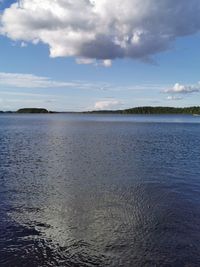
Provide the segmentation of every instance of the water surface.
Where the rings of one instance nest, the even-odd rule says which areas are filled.
[[[75,266],[129,267],[156,266],[200,266],[200,117],[186,116],[94,115],[69,115],[65,114],[29,115],[12,115],[0,115],[0,266],[18,267]]]

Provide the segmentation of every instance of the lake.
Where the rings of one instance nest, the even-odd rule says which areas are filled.
[[[123,267],[164,266],[187,267],[200,266],[200,117],[179,115],[164,116],[140,115],[60,114],[32,115],[2,114],[0,118],[0,267],[38,267],[55,266],[84,267],[100,266]]]

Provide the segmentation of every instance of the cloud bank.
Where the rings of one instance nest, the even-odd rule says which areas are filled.
[[[72,88],[76,89],[95,90],[102,90],[103,87],[107,88],[111,90],[113,89],[113,85],[109,85],[104,83],[93,83],[85,81],[61,81],[55,80],[49,77],[39,76],[33,74],[19,73],[12,73],[0,72],[0,87],[24,88]]]
[[[99,60],[106,66],[110,66],[113,59],[120,58],[128,58],[139,59],[145,61],[149,61],[152,55],[168,49],[176,38],[197,33],[200,28],[200,0],[142,0],[53,0],[22,0],[13,4],[3,12],[0,18],[0,33],[16,41],[37,43],[40,42],[49,45],[51,57],[76,57],[79,63],[94,63]]]
[[[164,86],[161,84],[150,84],[130,85],[121,85],[104,82],[94,81],[96,82],[90,82],[82,80],[74,81],[73,80],[65,81],[56,80],[52,78],[28,73],[18,73],[0,72],[0,88],[6,87],[17,88],[71,88],[75,89],[94,90],[102,92],[113,92],[130,91],[153,90],[161,90]]]
[[[14,87],[17,88],[49,88],[74,87],[81,88],[79,87],[84,87],[84,84],[76,82],[66,82],[56,81],[51,79],[47,77],[37,76],[32,74],[14,73],[10,73],[0,72],[0,86]]]

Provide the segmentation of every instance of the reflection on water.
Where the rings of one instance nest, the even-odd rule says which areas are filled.
[[[200,260],[200,152],[200,118],[189,116],[157,116],[67,115],[0,115],[0,248],[0,266],[43,266],[179,266],[199,266]]]

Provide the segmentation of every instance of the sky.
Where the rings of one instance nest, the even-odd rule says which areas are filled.
[[[7,0],[0,0],[0,110],[15,110],[26,107],[40,107],[58,111],[77,111],[115,109],[122,109],[139,106],[187,106],[200,105],[200,55],[199,51],[200,37],[200,0],[159,0],[92,0],[23,0],[19,1]]]

